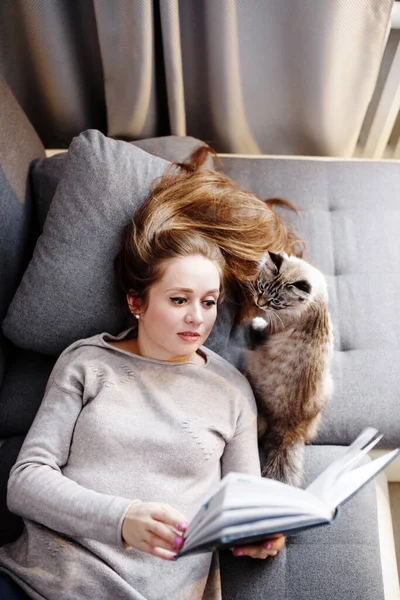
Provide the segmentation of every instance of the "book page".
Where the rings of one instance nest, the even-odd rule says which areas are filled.
[[[365,428],[362,432],[351,445],[318,476],[306,489],[308,492],[313,494],[331,507],[331,496],[332,490],[336,487],[338,479],[344,474],[358,466],[366,454],[379,442],[382,437],[375,428]]]
[[[256,521],[268,521],[271,523],[276,519],[281,520],[278,522],[292,522],[292,517],[297,517],[301,518],[306,517],[316,518],[315,514],[307,512],[300,512],[295,508],[286,508],[284,517],[282,517],[282,509],[279,507],[263,507],[259,508],[230,510],[224,512],[207,523],[204,523],[202,527],[187,538],[187,543],[190,544],[191,540],[196,537],[196,533],[202,538],[214,535],[225,528],[235,526],[248,525]],[[327,516],[324,514],[317,517],[324,520]]]
[[[233,523],[235,518],[238,523],[243,522],[241,515],[245,510],[247,514],[255,513],[256,509],[261,509],[266,518],[270,513],[272,518],[279,515],[280,519],[294,514],[302,514],[311,515],[323,520],[332,518],[332,513],[318,498],[304,490],[290,486],[281,482],[265,478],[230,473],[230,477],[228,483],[221,481],[221,489],[203,505],[190,523],[184,537],[188,541],[201,536],[204,528],[210,523],[217,520],[221,514],[230,513],[230,522]]]
[[[202,536],[203,530],[207,527],[209,523],[220,523],[221,518],[229,518],[230,524],[241,523],[254,520],[261,517],[265,518],[278,516],[282,518],[295,514],[311,514],[319,517],[323,519],[329,519],[332,515],[327,507],[311,494],[304,497],[298,493],[295,497],[289,496],[266,493],[252,495],[247,491],[246,496],[240,495],[236,497],[234,489],[232,491],[233,499],[232,503],[227,503],[228,507],[223,503],[215,507],[203,508],[201,516],[189,525],[184,538],[188,540],[191,539],[198,534]]]
[[[400,455],[400,449],[396,449],[391,452],[353,470],[343,474],[337,481],[335,488],[331,492],[329,503],[332,509],[340,505],[354,495],[359,489],[373,478],[393,460]]]

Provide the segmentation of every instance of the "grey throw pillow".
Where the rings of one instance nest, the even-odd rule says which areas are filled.
[[[31,261],[14,296],[3,324],[4,334],[18,347],[56,356],[67,346],[78,339],[106,331],[116,334],[129,325],[127,311],[121,302],[113,270],[113,259],[118,249],[122,229],[140,204],[148,197],[154,180],[162,175],[170,163],[162,158],[150,154],[132,144],[107,138],[97,130],[87,130],[74,139],[67,155],[63,176],[57,188],[45,222],[43,232],[38,241]],[[225,351],[234,316],[231,307],[223,306],[208,346],[221,354]]]
[[[30,178],[34,196],[36,214],[39,224],[40,232],[42,232],[49,209],[57,187],[64,174],[65,167],[67,160],[67,152],[62,152],[51,157],[43,158],[36,160],[31,170]],[[191,155],[203,142],[190,136],[164,136],[166,137],[151,138],[128,143],[133,144],[149,153],[160,157],[172,162],[185,162],[189,159]],[[214,160],[212,154],[209,154],[203,166],[212,169],[214,168]]]

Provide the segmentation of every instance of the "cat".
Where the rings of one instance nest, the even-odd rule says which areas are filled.
[[[321,410],[331,398],[333,391],[333,383],[330,372],[330,364],[333,353],[333,331],[328,309],[328,297],[326,281],[322,273],[305,261],[296,257],[268,252],[260,264],[259,275],[252,291],[255,303],[250,330],[251,344],[245,352],[244,363],[244,372],[254,391],[258,409],[258,430],[259,440],[265,452],[265,462],[262,469],[262,475],[300,488],[303,478],[304,445],[316,438]]]

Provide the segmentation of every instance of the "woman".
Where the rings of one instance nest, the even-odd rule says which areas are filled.
[[[217,557],[209,553],[173,560],[181,545],[184,530],[206,493],[230,470],[260,475],[256,433],[256,408],[249,382],[229,363],[203,346],[216,319],[217,306],[227,285],[239,297],[261,254],[250,243],[246,251],[236,241],[235,227],[228,233],[228,219],[222,215],[220,201],[214,199],[214,219],[190,213],[203,176],[186,175],[165,177],[125,231],[121,250],[116,260],[116,272],[137,325],[115,337],[105,333],[74,343],[62,353],[49,379],[44,399],[10,475],[8,499],[10,510],[24,517],[25,529],[19,540],[0,549],[0,566],[31,598],[62,599],[82,598],[155,599],[220,598]],[[241,215],[242,229],[259,219],[263,209],[252,201],[243,206],[243,198],[236,202],[237,215],[227,211],[231,224]],[[266,547],[257,544],[236,549],[233,554],[264,558],[282,549],[285,540],[281,535]],[[180,210],[176,209],[180,181],[185,190]],[[224,239],[217,240],[220,228],[224,227]],[[198,190],[189,194],[188,182]],[[171,195],[162,194],[168,187]]]

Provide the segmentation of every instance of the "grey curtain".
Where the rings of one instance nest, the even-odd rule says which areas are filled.
[[[74,135],[89,127],[96,127],[109,135],[126,139],[136,139],[168,134],[196,136],[209,142],[220,152],[348,156],[352,154],[375,86],[388,33],[392,0],[1,0],[0,5],[0,70],[47,147],[66,147]]]

